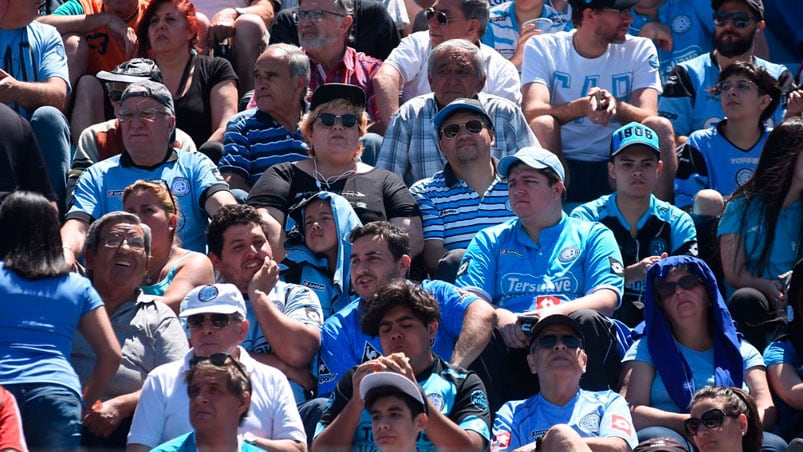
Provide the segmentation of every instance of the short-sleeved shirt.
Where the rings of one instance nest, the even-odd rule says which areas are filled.
[[[0,49],[4,57],[0,62],[0,68],[19,81],[30,82],[44,82],[51,78],[61,78],[67,86],[67,94],[71,91],[67,63],[67,59],[61,36],[55,27],[37,21],[33,21],[25,27],[7,30],[0,30]],[[34,110],[29,111],[19,105],[13,103],[8,105],[22,116],[29,119]]]
[[[404,103],[392,117],[381,147],[376,166],[402,176],[406,184],[411,185],[417,181],[432,176],[443,169],[447,161],[439,149],[439,139],[438,132],[433,124],[433,119],[440,109],[433,93],[416,97]],[[479,93],[477,97],[492,120],[494,127],[494,143],[491,148],[491,155],[498,159],[516,153],[520,148],[540,145],[518,105],[506,99],[491,94]]]
[[[392,218],[420,216],[418,207],[405,184],[397,175],[385,170],[375,168],[364,173],[359,173],[351,177],[331,183],[327,190],[342,196],[349,201],[363,224],[373,221],[386,221]],[[269,168],[257,182],[249,193],[248,204],[258,208],[271,207],[286,213],[296,204],[323,189],[318,181],[292,163],[283,163]]]
[[[158,367],[149,374],[143,386],[141,395],[132,422],[127,444],[141,444],[149,447],[153,447],[191,431],[192,427],[189,418],[189,398],[185,376],[190,369],[189,361],[195,356],[191,349],[182,359]],[[287,439],[306,442],[306,437],[302,423],[286,377],[283,373],[273,367],[262,364],[253,359],[246,351],[239,348],[239,361],[250,376],[253,389],[249,413],[238,430],[239,433],[250,432],[256,436],[273,439]]]
[[[380,119],[380,113],[376,103],[376,98],[373,85],[373,79],[382,64],[381,60],[356,51],[353,47],[346,47],[345,54],[338,64],[326,72],[322,65],[310,57],[311,70],[309,88],[310,93],[314,92],[318,87],[326,83],[345,83],[361,87],[366,93],[366,110],[371,121],[376,121]]]
[[[724,116],[719,95],[711,93],[708,89],[715,86],[721,71],[715,56],[712,52],[681,63],[673,68],[664,87],[663,95],[659,98],[658,113],[671,121],[676,135],[687,135],[696,130],[707,129],[717,124]],[[794,79],[791,73],[785,66],[754,57],[752,63],[763,68],[772,76],[778,80],[784,95],[794,89]],[[770,127],[783,121],[784,105],[779,105],[766,124]]]
[[[287,317],[303,324],[321,330],[323,323],[323,315],[317,295],[309,288],[299,285],[277,281],[269,296],[279,311]],[[273,354],[274,348],[265,336],[262,327],[270,328],[270,325],[260,325],[250,301],[244,293],[246,302],[247,318],[249,322],[249,329],[246,336],[241,345],[247,352]],[[305,390],[295,382],[290,382],[296,401],[299,403],[306,400]]]
[[[384,63],[391,66],[400,73],[403,85],[402,103],[414,97],[432,92],[428,79],[427,70],[427,62],[431,47],[429,31],[422,31],[413,33],[401,40],[400,44],[393,50]],[[482,90],[483,92],[496,95],[507,99],[518,105],[521,105],[521,85],[518,73],[514,65],[489,46],[481,44],[481,53],[486,73],[486,82]]]
[[[508,60],[515,54],[520,34],[519,21],[515,13],[515,2],[509,1],[491,8],[490,15],[486,31],[482,38],[482,43],[493,48]],[[544,5],[542,11],[541,18],[547,18],[553,21],[551,28],[544,32],[548,33],[571,30],[573,26],[569,17],[548,5]]]
[[[517,313],[521,313],[543,308],[570,301],[602,289],[611,289],[621,298],[624,283],[622,261],[617,243],[611,231],[600,224],[568,217],[565,213],[556,225],[540,230],[538,244],[532,240],[517,217],[500,225],[481,230],[470,243],[466,250],[456,282],[457,286],[480,293],[494,305]]]
[[[631,235],[631,227],[620,211],[616,203],[617,194],[605,195],[596,200],[579,206],[570,213],[572,217],[599,222],[612,231],[619,247],[625,267],[636,263],[649,256],[659,256],[663,253],[674,255],[684,254],[697,255],[697,241],[696,228],[690,215],[676,207],[651,195],[649,206],[636,224],[637,235],[634,239]],[[643,292],[645,288],[645,280],[633,282],[625,287],[623,299],[630,301],[643,300]]]
[[[481,229],[501,223],[515,217],[509,205],[507,180],[497,175],[485,193],[479,194],[463,180],[457,178],[448,163],[443,171],[437,173],[432,177],[417,182],[410,189],[418,204],[422,214],[424,240],[432,240],[441,241],[447,250],[466,248],[471,240]]]
[[[50,200],[55,201],[57,197],[48,177],[40,177],[47,172],[43,155],[29,122],[5,105],[0,104],[0,128],[3,134],[3,138],[0,142],[0,157],[2,161],[0,165],[0,192],[12,192],[20,190],[24,190],[38,193]]]
[[[89,47],[87,66],[87,73],[94,74],[101,70],[110,71],[120,64],[127,60],[125,49],[113,36],[105,25],[97,29],[87,32],[83,36]],[[69,0],[56,9],[52,14],[59,16],[91,15],[107,13],[104,0]],[[151,0],[138,0],[138,6],[126,17],[121,17],[128,27],[137,30],[138,24]]]
[[[308,159],[308,147],[304,137],[298,129],[292,132],[288,131],[281,123],[277,121],[268,113],[255,108],[238,113],[228,123],[224,137],[224,151],[218,166],[222,173],[230,173],[240,176],[252,187],[266,170],[276,164]]]
[[[770,366],[783,364],[790,367],[796,371],[799,376],[803,374],[803,365],[793,343],[788,339],[780,341],[776,341],[769,343],[763,354],[764,363],[769,370]],[[778,426],[783,436],[790,435],[790,437],[798,434],[799,427],[803,418],[803,412],[790,406],[778,397],[775,401],[779,416]]]
[[[696,389],[715,384],[714,348],[704,351],[697,351],[687,347],[675,341],[676,345],[691,369],[694,385]],[[650,406],[667,411],[679,413],[684,413],[688,412],[687,408],[678,407],[669,395],[660,374],[656,372],[650,392]],[[634,361],[641,361],[654,367],[654,361],[648,349],[648,338],[645,336],[636,341],[629,349],[622,360],[623,363]],[[740,343],[740,352],[743,358],[743,368],[745,372],[751,368],[764,367],[763,358],[756,348],[743,339]],[[743,389],[750,390],[744,383]],[[697,392],[693,387],[691,392]]]
[[[362,332],[360,324],[363,314],[363,306],[361,299],[357,299],[327,319],[323,327],[321,348],[319,353],[318,384],[318,396],[326,396],[333,391],[338,381],[350,368],[383,355],[379,337],[372,337]],[[462,328],[465,312],[471,303],[479,299],[474,295],[457,289],[454,285],[438,280],[423,280],[420,287],[431,294],[438,302],[441,315],[441,320],[432,347],[433,352],[439,356],[451,357]]]
[[[582,438],[595,437],[603,438],[616,437],[623,439],[633,450],[639,442],[627,402],[622,396],[610,390],[593,392],[580,389],[574,398],[563,406],[556,405],[543,398],[540,393],[524,400],[506,402],[497,412],[493,425],[493,441],[490,449],[495,452],[513,450],[534,442],[540,436],[556,424],[567,424]]]
[[[437,409],[462,429],[476,432],[487,441],[491,440],[489,428],[490,419],[487,397],[483,383],[476,374],[451,365],[436,356],[432,366],[415,377],[424,391],[427,397]],[[355,369],[350,369],[338,382],[337,387],[330,397],[321,419],[316,429],[316,436],[332,423],[352,397],[360,397],[353,392],[352,377]],[[372,436],[371,417],[367,410],[363,408],[351,447],[355,450],[370,451],[378,450]],[[435,451],[436,447],[423,432],[419,436],[416,446],[416,451]]]
[[[538,83],[549,89],[551,105],[561,105],[585,96],[590,88],[599,87],[608,91],[618,100],[628,102],[634,91],[646,88],[662,92],[658,71],[658,56],[654,44],[648,39],[627,35],[622,44],[609,44],[607,51],[597,58],[584,58],[577,53],[572,42],[575,31],[555,33],[535,36],[528,41],[525,47],[522,66],[522,85]],[[586,116],[561,125],[561,141],[566,159],[588,162],[607,161],[610,157],[610,137],[621,124],[613,119],[606,127],[591,122]]]
[[[726,123],[726,119],[710,128],[692,132],[686,144],[679,149],[678,166],[675,181],[675,206],[682,208],[692,207],[695,195],[699,190],[711,188],[728,197],[751,177],[757,165],[770,130],[765,127],[758,141],[748,149],[739,148],[727,139],[722,128]]]
[[[109,212],[123,210],[122,197],[125,187],[139,180],[162,180],[169,184],[171,192],[176,198],[179,209],[177,232],[184,248],[204,253],[206,246],[205,232],[208,220],[204,205],[207,199],[213,194],[219,191],[228,191],[228,186],[222,178],[215,165],[205,156],[197,152],[180,152],[171,149],[163,163],[155,167],[138,167],[127,152],[104,160],[89,167],[81,174],[76,185],[73,204],[66,216],[67,219],[78,219],[88,224]]]
[[[190,432],[160,445],[150,451],[155,452],[195,452],[198,450],[195,436],[195,432]],[[245,442],[240,438],[238,438],[238,443],[237,452],[259,452],[265,450]]]
[[[122,360],[115,374],[109,382],[100,397],[103,401],[140,390],[148,372],[159,366],[182,358],[189,348],[185,332],[174,312],[166,305],[150,296],[142,295],[119,306],[109,317],[113,330],[122,349]],[[73,343],[71,362],[84,386],[89,380],[97,360],[95,354],[90,345],[81,333],[76,333]]]
[[[198,146],[203,145],[217,128],[217,124],[212,125],[212,91],[217,84],[230,80],[234,81],[236,86],[238,78],[230,62],[223,58],[198,55],[192,57],[188,64],[192,64],[194,70],[191,83],[186,93],[179,97],[174,99],[176,122],[176,127],[186,132]]]

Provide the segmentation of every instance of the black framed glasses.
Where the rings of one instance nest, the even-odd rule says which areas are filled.
[[[187,324],[190,329],[195,330],[201,329],[208,319],[213,328],[218,329],[224,328],[230,325],[233,320],[233,315],[229,314],[215,313],[210,314],[196,314],[188,316],[186,319]]]
[[[733,89],[740,93],[743,93],[748,91],[753,87],[759,88],[753,81],[745,79],[734,81],[724,81],[718,82],[715,86],[717,93],[721,94],[723,93],[727,93]]]
[[[170,112],[156,108],[150,108],[139,111],[125,109],[119,110],[117,117],[120,122],[129,122],[137,118],[150,122],[154,121],[161,116],[169,116]]]
[[[327,15],[331,15],[339,17],[345,17],[347,14],[343,14],[325,10],[319,9],[314,9],[306,11],[298,9],[294,12],[292,16],[295,23],[298,24],[301,20],[308,19],[313,22],[317,23],[323,21]]]
[[[546,334],[535,339],[535,344],[538,348],[551,349],[555,347],[559,341],[569,349],[576,349],[580,347],[581,343],[580,338],[573,335],[566,335]]]
[[[359,120],[358,116],[353,114],[336,115],[332,113],[320,113],[317,118],[321,124],[325,127],[333,127],[338,119],[341,125],[345,128],[351,128],[356,126]]]
[[[145,246],[145,237],[133,234],[128,234],[117,232],[112,232],[103,237],[102,242],[105,247],[112,248],[119,248],[126,242],[131,249],[140,250],[144,250]]]
[[[631,12],[629,8],[622,9],[608,8],[601,8],[600,10],[604,12],[616,14],[618,15],[620,19],[623,19],[629,16]]]
[[[693,437],[698,433],[700,425],[704,425],[707,429],[717,429],[722,426],[725,417],[739,418],[739,414],[727,413],[720,409],[714,408],[703,413],[700,418],[689,418],[683,422],[684,429],[688,436]]]
[[[445,125],[441,129],[441,135],[447,139],[453,139],[460,133],[460,129],[464,127],[469,134],[479,134],[486,127],[483,121],[475,119],[476,120],[470,120],[463,123],[454,123]]]
[[[248,378],[248,375],[238,360],[231,355],[224,353],[216,353],[208,356],[197,356],[192,358],[189,362],[191,367],[196,367],[200,362],[209,361],[213,365],[219,367],[226,367],[226,362],[230,360],[242,375]]]
[[[729,21],[733,23],[734,27],[741,29],[746,28],[750,25],[750,20],[760,20],[756,17],[745,13],[737,13],[715,12],[713,16],[714,25],[718,27],[725,27]]]
[[[696,275],[690,275],[682,276],[677,282],[662,282],[655,285],[656,291],[660,298],[665,298],[674,294],[678,287],[687,290],[691,289],[703,283]]]
[[[424,10],[424,14],[427,21],[431,21],[435,17],[440,27],[447,27],[449,23],[453,21],[464,20],[460,18],[449,18],[446,12],[437,10],[431,7]]]

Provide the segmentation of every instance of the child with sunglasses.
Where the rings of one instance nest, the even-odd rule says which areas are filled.
[[[658,262],[649,268],[646,279],[644,335],[625,353],[621,393],[630,404],[640,441],[658,437],[669,437],[694,450],[682,435],[684,423],[689,417],[688,408],[697,389],[713,384],[747,389],[755,398],[757,406],[756,414],[761,421],[765,430],[773,428],[777,415],[766,378],[764,363],[758,351],[738,334],[713,274],[702,260],[689,256],[672,256]],[[763,450],[786,450],[786,442],[775,434],[764,433]]]

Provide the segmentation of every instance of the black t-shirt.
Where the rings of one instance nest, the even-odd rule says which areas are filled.
[[[181,97],[174,99],[177,127],[187,133],[193,140],[198,148],[207,141],[214,130],[212,126],[211,91],[216,84],[228,80],[239,80],[229,61],[222,58],[205,56],[194,56],[194,63],[195,67],[191,84],[187,92]]]
[[[392,218],[420,216],[417,204],[406,186],[399,176],[385,170],[374,168],[365,173],[359,173],[351,177],[332,183],[327,191],[339,194],[348,200],[363,224],[373,221],[388,220]],[[266,170],[249,193],[248,204],[258,207],[270,207],[275,208],[287,214],[290,208],[302,200],[326,188],[323,184],[319,185],[313,177],[300,169],[293,162],[274,165]]]
[[[20,190],[26,190],[41,194],[50,200],[57,200],[56,195],[47,176],[47,169],[39,145],[35,138],[29,123],[5,104],[0,104],[0,130],[3,134],[0,144],[0,192],[8,193]]]

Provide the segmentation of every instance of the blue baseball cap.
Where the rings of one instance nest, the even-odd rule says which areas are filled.
[[[493,123],[480,101],[476,99],[462,98],[457,98],[437,113],[433,120],[436,129],[439,131],[441,124],[447,119],[457,112],[462,110],[475,112],[484,117],[486,122],[492,129]]]
[[[637,122],[631,122],[621,127],[613,132],[610,147],[611,152],[610,156],[611,158],[625,150],[629,147],[635,145],[641,145],[645,146],[654,152],[656,156],[660,159],[660,146],[657,133],[652,129]]]
[[[497,166],[497,170],[500,176],[507,177],[511,167],[515,164],[519,162],[523,163],[529,167],[536,169],[543,169],[548,168],[552,170],[557,174],[561,181],[565,181],[565,172],[562,164],[556,154],[544,148],[532,146],[528,146],[520,149],[516,154],[503,157],[499,162]]]

